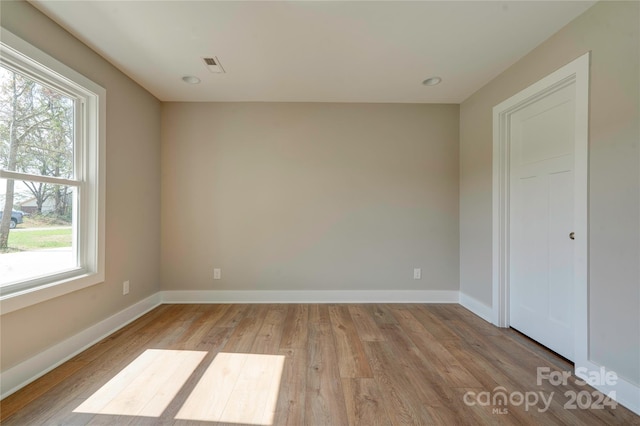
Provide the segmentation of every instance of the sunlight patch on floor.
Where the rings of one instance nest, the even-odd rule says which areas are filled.
[[[73,411],[77,413],[87,413],[134,416],[159,417],[164,411],[208,352],[196,351],[148,349]]]
[[[201,421],[210,421],[259,425],[271,425],[274,417],[285,357],[276,355],[229,353],[222,352],[217,355],[196,386],[178,413],[175,419]]]

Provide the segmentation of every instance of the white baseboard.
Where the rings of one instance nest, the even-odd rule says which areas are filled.
[[[89,347],[138,318],[161,304],[160,294],[156,293],[69,338],[45,350],[21,363],[2,372],[2,379],[0,383],[0,398],[3,399],[23,387],[47,373]]]
[[[591,384],[591,386],[606,395],[610,395],[611,392],[615,392],[615,397],[611,397],[617,402],[640,416],[640,386],[632,383],[618,376],[617,380],[614,385],[600,384]],[[601,368],[604,368],[604,374],[610,373],[609,370],[590,361],[586,361],[583,365],[576,365],[576,375],[589,383],[589,374],[597,373],[600,377]],[[587,374],[581,374],[580,367],[587,370]]]
[[[493,315],[493,311],[491,307],[485,304],[470,296],[460,292],[460,299],[459,303],[468,310],[488,322],[492,324]]]
[[[390,291],[384,290],[359,291],[343,290],[332,291],[328,290],[324,291],[248,291],[206,290],[204,291],[162,291],[161,299],[163,303],[189,304],[196,303],[458,303],[459,298],[458,291],[432,290],[419,290],[415,291],[407,290]]]

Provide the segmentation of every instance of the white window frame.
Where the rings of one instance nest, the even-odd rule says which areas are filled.
[[[78,267],[61,273],[53,273],[45,277],[28,280],[8,286],[9,291],[0,295],[0,314],[7,313],[103,282],[105,278],[105,216],[106,90],[77,72],[3,28],[0,28],[0,60],[9,67],[71,95],[80,105],[76,110],[76,134],[74,168],[77,172],[72,180],[39,176],[35,177],[19,172],[0,171],[0,179],[33,180],[74,186],[78,188],[74,222],[78,234],[74,241],[77,245]]]

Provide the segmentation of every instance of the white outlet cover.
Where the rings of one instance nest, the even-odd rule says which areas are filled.
[[[419,268],[414,268],[414,279],[421,279],[421,269]]]

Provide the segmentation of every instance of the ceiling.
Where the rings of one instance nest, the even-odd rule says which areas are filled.
[[[590,1],[290,1],[61,1],[31,0],[32,4],[96,51],[162,101],[254,101],[460,103],[596,2]],[[209,73],[201,59],[205,56],[217,56],[226,74]],[[442,84],[426,87],[420,83],[430,76],[442,76]],[[181,80],[186,74],[198,77],[202,83],[190,86]]]

